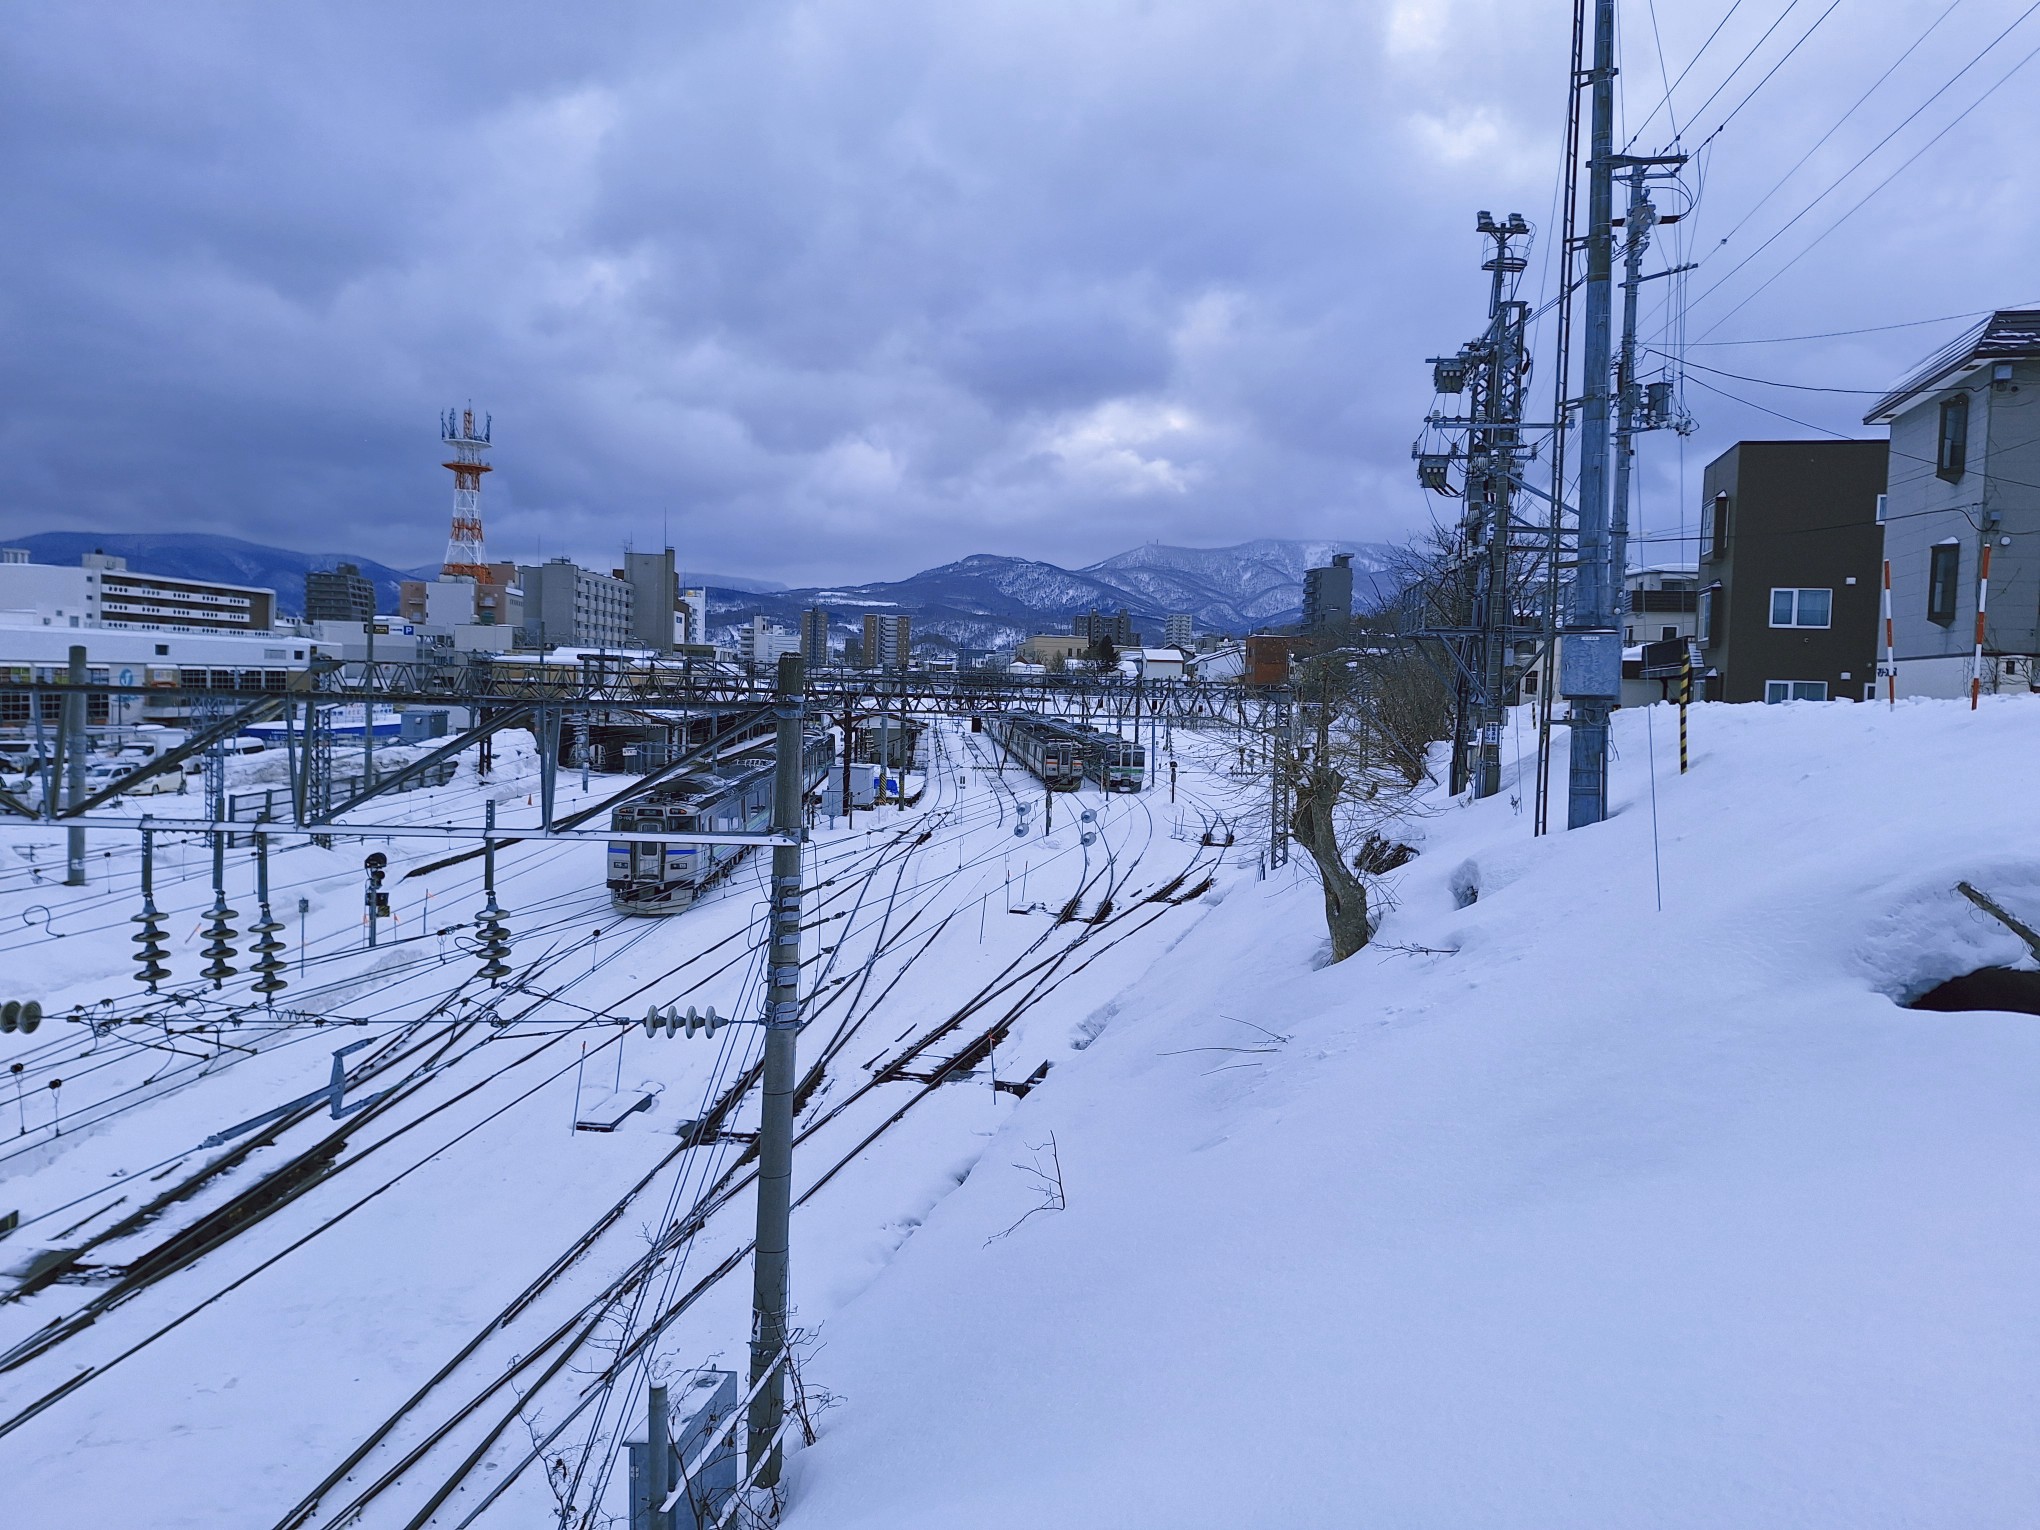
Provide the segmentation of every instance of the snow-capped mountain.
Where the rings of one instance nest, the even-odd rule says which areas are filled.
[[[896,581],[791,590],[770,596],[721,596],[715,601],[717,622],[738,625],[759,613],[792,626],[803,609],[817,604],[830,609],[840,630],[853,630],[865,611],[909,613],[917,636],[939,636],[967,649],[1007,646],[1036,631],[1068,630],[1071,619],[1094,608],[1109,613],[1125,607],[1145,636],[1158,641],[1167,614],[1188,611],[1197,630],[1236,633],[1294,622],[1300,618],[1304,570],[1326,564],[1335,552],[1353,554],[1355,608],[1377,605],[1393,588],[1394,547],[1376,543],[1259,539],[1225,548],[1182,548],[1153,542],[1075,570],[1036,560],[979,553]]]

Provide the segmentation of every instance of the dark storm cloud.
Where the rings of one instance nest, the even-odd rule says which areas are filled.
[[[1150,537],[1203,544],[1269,534],[1399,537],[1430,513],[1410,480],[1407,447],[1429,402],[1423,360],[1473,331],[1484,303],[1471,210],[1490,206],[1549,223],[1564,75],[1561,8],[1429,0],[1380,5],[1181,4],[550,6],[71,6],[15,11],[0,47],[0,182],[12,234],[0,248],[0,499],[7,528],[202,529],[407,562],[436,558],[450,496],[432,434],[437,409],[471,398],[496,414],[498,450],[484,512],[497,553],[570,550],[597,562],[669,525],[687,563],[801,580],[893,574],[977,549],[1080,561]],[[1737,314],[1714,339],[1853,327],[2010,301],[2032,189],[1982,117],[1952,135],[1884,205]],[[1843,12],[1707,152],[1706,210],[1676,236],[1705,281],[1792,211],[2015,12],[1992,0],[1950,22],[1746,232],[1711,245],[1944,3],[1844,0]],[[1776,351],[1694,350],[1728,370],[1875,386],[1939,332],[1923,329]],[[1736,435],[1802,432],[1697,389],[1689,469]],[[1680,509],[1678,446],[1653,440],[1641,474],[1650,514]],[[1696,106],[1762,30],[1724,31],[1677,99]],[[1701,44],[1718,11],[1660,6],[1671,72]],[[1657,101],[1656,42],[1631,18],[1624,103]],[[1850,429],[1846,397],[1767,393],[1760,400],[1836,429]],[[1718,314],[1797,247],[1798,233],[1709,301]]]

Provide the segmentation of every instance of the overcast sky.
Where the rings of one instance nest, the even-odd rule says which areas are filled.
[[[1408,449],[1432,400],[1426,358],[1470,336],[1485,311],[1475,211],[1521,211],[1540,231],[1524,296],[1547,297],[1570,7],[1518,0],[818,3],[200,5],[72,1],[11,7],[1,37],[0,530],[202,530],[409,565],[441,556],[452,492],[436,437],[439,410],[471,400],[496,421],[484,516],[494,556],[571,553],[598,564],[668,536],[689,567],[802,582],[895,576],[976,550],[1082,563],[1149,539],[1210,546],[1268,534],[1398,540],[1434,513],[1414,484]],[[1723,344],[1883,326],[2040,299],[2030,104],[2040,65],[1985,93],[2040,45],[2040,15],[1985,51],[2028,0],[1674,0],[1624,3],[1623,135],[1641,152],[1712,137],[1686,179],[1699,205],[1651,257],[1702,259],[1684,285],[1696,435],[1644,443],[1640,517],[1647,532],[1673,529],[1706,460],[1737,438],[1863,432],[1861,396],[1771,386],[1878,390],[1960,321],[1789,343]],[[1675,335],[1663,280],[1644,305],[1653,345]]]

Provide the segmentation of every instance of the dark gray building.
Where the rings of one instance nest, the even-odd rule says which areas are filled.
[[[1899,695],[1966,696],[1974,677],[1985,691],[2029,692],[2040,679],[2040,310],[1998,311],[1924,362],[1866,415],[1866,424],[1889,424],[1892,471],[1884,518],[1884,555],[1891,569],[1895,664]],[[1975,675],[1976,617],[1986,545],[1991,555],[1982,673]]]
[[[1115,616],[1106,617],[1095,609],[1073,619],[1072,634],[1093,643],[1103,639],[1119,649],[1135,648],[1141,645],[1141,635],[1132,625],[1130,614],[1126,608],[1121,608]]]
[[[376,597],[372,581],[360,573],[358,565],[342,562],[330,571],[313,570],[306,573],[304,615],[306,621],[366,622],[375,616]]]
[[[814,607],[804,611],[801,619],[800,634],[801,652],[806,666],[811,670],[827,667],[829,663],[830,614],[826,608]]]
[[[1305,572],[1302,624],[1305,633],[1348,624],[1352,618],[1353,580],[1350,553],[1333,554],[1330,566],[1310,569]]]
[[[1731,702],[1862,699],[1873,690],[1881,584],[1881,534],[1877,509],[1886,485],[1887,446],[1883,441],[1744,441],[1711,462],[1704,473],[1697,623],[1707,699]]]
[[[621,574],[631,591],[631,643],[659,654],[671,651],[676,641],[675,616],[679,606],[679,587],[672,548],[666,548],[657,553],[627,552]]]

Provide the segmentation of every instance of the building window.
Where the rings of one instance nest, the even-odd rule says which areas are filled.
[[[1721,636],[1718,624],[1718,615],[1722,593],[1721,586],[1715,585],[1701,593],[1697,612],[1698,639],[1703,646],[1711,646],[1720,641]]]
[[[1969,402],[1967,393],[1959,393],[1943,401],[1940,411],[1940,423],[1936,474],[1951,481],[1962,477],[1966,467],[1966,449]]]
[[[1720,492],[1703,506],[1701,536],[1704,557],[1709,560],[1717,560],[1727,557],[1728,494]]]
[[[1952,625],[1956,619],[1961,552],[1959,543],[1949,542],[1931,547],[1928,587],[1928,620],[1945,626]]]
[[[1679,634],[1676,626],[1662,626],[1661,631],[1661,641],[1670,641],[1678,638]]]
[[[1829,688],[1825,682],[1771,680],[1766,682],[1765,691],[1766,704],[1774,704],[1790,701],[1827,701]]]
[[[1770,626],[1778,627],[1827,628],[1831,626],[1832,590],[1827,588],[1772,588]]]

